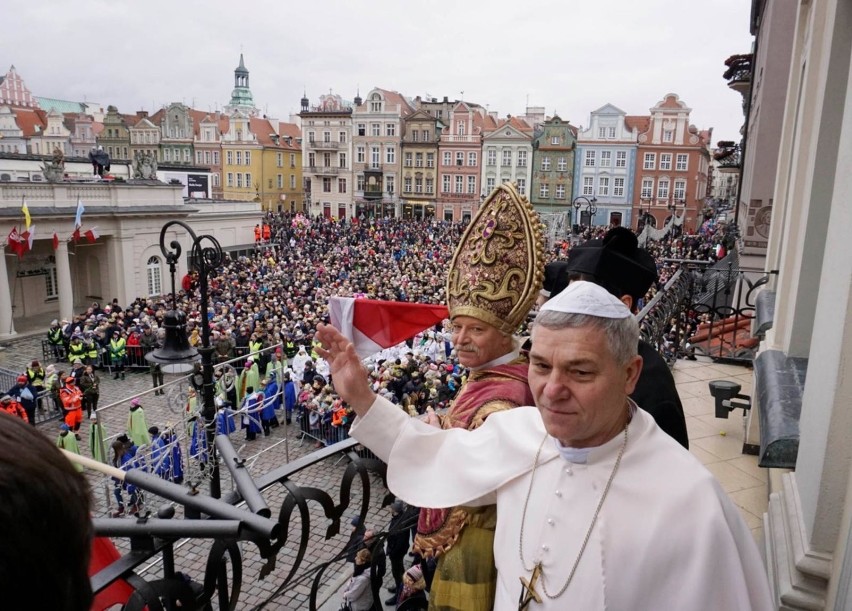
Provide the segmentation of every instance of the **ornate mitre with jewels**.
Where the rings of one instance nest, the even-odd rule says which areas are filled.
[[[543,276],[543,239],[539,217],[527,199],[519,194],[514,186],[504,182],[492,192],[482,205],[465,232],[454,254],[447,279],[447,302],[451,320],[457,316],[470,316],[483,321],[507,333],[514,333],[525,319],[541,288]]]

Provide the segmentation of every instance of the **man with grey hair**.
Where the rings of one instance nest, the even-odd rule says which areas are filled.
[[[529,381],[536,405],[494,414],[476,431],[441,430],[409,417],[370,390],[366,373],[351,344],[331,327],[321,326],[316,333],[325,348],[319,353],[330,362],[336,390],[359,415],[350,433],[388,463],[388,488],[405,502],[440,506],[498,504],[494,553],[498,571],[495,609],[658,609],[672,607],[694,610],[768,610],[773,608],[766,573],[751,533],[738,511],[709,472],[657,426],[653,419],[630,399],[643,363],[637,353],[638,325],[627,306],[596,284],[577,281],[542,307],[532,331]]]

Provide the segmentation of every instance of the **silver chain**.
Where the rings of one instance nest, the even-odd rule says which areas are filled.
[[[615,475],[618,469],[628,441],[628,426],[630,422],[629,417],[624,429],[624,439],[616,459],[614,466],[598,504],[577,556],[567,579],[561,589],[555,594],[548,593],[545,576],[543,568],[540,573],[543,593],[551,600],[558,598],[566,591],[575,573],[588,542],[605,499],[609,491]],[[550,435],[546,434],[539,447],[535,458],[530,478],[530,484],[526,497],[523,510],[519,541],[519,554],[523,570],[532,572],[535,568],[535,563],[532,568],[528,568],[524,556],[524,535],[526,515],[541,452],[545,442]]]

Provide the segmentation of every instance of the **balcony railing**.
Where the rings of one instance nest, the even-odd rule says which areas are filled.
[[[470,135],[441,135],[441,142],[458,142],[473,143],[478,142],[478,136]]]
[[[321,175],[333,176],[338,174],[340,170],[345,168],[334,167],[330,166],[310,166],[306,169],[311,173]]]
[[[331,149],[336,150],[341,147],[345,143],[341,143],[332,141],[327,141],[313,140],[309,142],[310,147],[316,149]]]

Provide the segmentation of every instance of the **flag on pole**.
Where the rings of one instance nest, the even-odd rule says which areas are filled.
[[[24,254],[25,248],[24,242],[21,236],[18,232],[17,227],[14,226],[7,237],[7,245],[11,252],[15,253],[20,258]]]
[[[76,214],[75,223],[75,229],[79,229],[82,224],[82,216],[85,210],[81,199],[78,195]]]
[[[24,196],[22,196],[22,211],[24,215],[25,219],[25,228],[28,230],[31,224],[31,216]]]
[[[26,249],[25,252],[33,250],[32,249],[34,239],[35,227],[33,224],[28,230],[21,234],[22,241],[25,242]]]
[[[447,307],[442,305],[425,304],[342,297],[330,297],[329,302],[330,323],[354,344],[357,354],[363,359],[385,348],[389,348],[413,337],[418,333],[448,318],[449,314]]]
[[[84,234],[86,238],[90,243],[94,243],[100,235],[96,227],[94,227],[89,230],[87,230]]]
[[[71,240],[76,244],[80,239],[81,238],[80,229],[79,227],[76,227],[71,236]]]
[[[59,238],[56,232],[54,232],[52,242],[53,240],[53,249],[57,251],[59,244]]]

